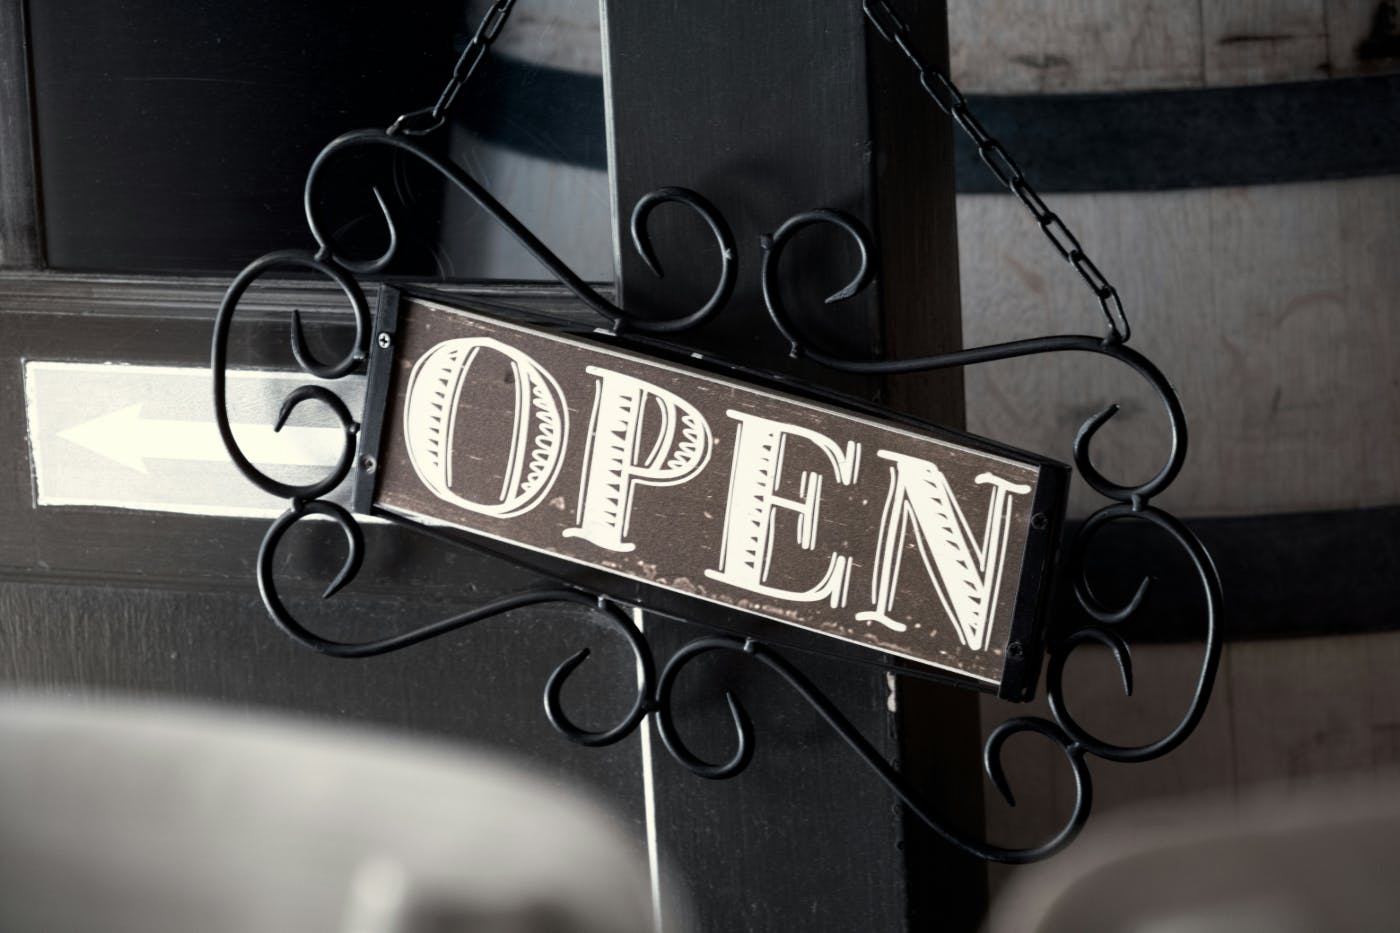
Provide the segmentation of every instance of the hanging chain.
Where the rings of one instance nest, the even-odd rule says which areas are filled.
[[[971,109],[966,98],[949,77],[928,63],[911,41],[911,29],[886,0],[862,0],[863,13],[883,39],[897,47],[916,70],[918,82],[939,109],[948,114],[977,148],[977,153],[994,177],[1023,203],[1057,252],[1078,272],[1096,298],[1110,327],[1109,342],[1125,343],[1132,333],[1119,294],[1089,255],[1064,221],[1046,205],[1003,144],[990,135]],[[434,106],[400,115],[387,130],[388,135],[425,136],[443,125],[448,111],[504,26],[517,0],[494,0],[461,54]]]
[[[432,107],[406,113],[398,117],[386,132],[390,135],[400,133],[411,136],[427,135],[442,126],[450,109],[459,93],[489,50],[508,18],[516,0],[495,0],[479,24],[475,33],[462,52],[445,87]]]
[[[909,26],[892,8],[887,0],[863,0],[863,13],[884,40],[896,46],[917,71],[919,84],[942,111],[950,116],[977,148],[978,155],[997,180],[1023,203],[1059,254],[1075,268],[1096,297],[1110,326],[1109,340],[1116,343],[1127,342],[1131,332],[1118,292],[1083,249],[1078,239],[1060,217],[1048,208],[1004,146],[989,134],[971,110],[966,98],[950,78],[929,64],[911,43]]]

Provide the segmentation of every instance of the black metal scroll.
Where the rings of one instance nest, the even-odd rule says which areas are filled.
[[[1139,763],[1166,754],[1183,742],[1203,716],[1218,662],[1220,586],[1207,552],[1184,525],[1149,502],[1172,482],[1186,458],[1186,421],[1175,392],[1155,365],[1111,331],[1104,339],[1081,335],[1039,337],[910,360],[851,360],[809,346],[790,319],[778,290],[778,269],[785,247],[804,226],[834,224],[854,238],[862,253],[861,267],[850,284],[827,300],[833,303],[855,295],[870,282],[871,237],[855,219],[826,209],[798,214],[763,244],[762,287],[769,315],[794,352],[834,369],[881,374],[907,373],[1045,353],[1089,352],[1117,359],[1143,376],[1158,395],[1167,414],[1172,442],[1167,461],[1149,481],[1125,485],[1108,479],[1092,464],[1092,439],[1117,408],[1106,409],[1082,425],[1072,445],[1075,463],[1090,486],[1113,502],[1084,522],[1059,572],[1094,624],[1069,632],[1050,632],[1046,686],[1052,718],[1018,717],[1004,722],[987,737],[983,760],[989,778],[1009,802],[1014,800],[1001,763],[1006,740],[1024,731],[1036,734],[1058,747],[1074,774],[1075,801],[1068,819],[1053,837],[1034,847],[1014,850],[966,838],[947,828],[872,745],[791,661],[759,641],[718,635],[695,640],[671,657],[657,680],[651,651],[624,606],[568,586],[521,592],[407,631],[367,642],[347,643],[323,639],[300,623],[280,598],[274,577],[277,546],[291,526],[312,514],[334,521],[344,533],[348,552],[341,570],[324,592],[328,598],[354,578],[362,563],[365,543],[354,515],[321,497],[341,483],[353,465],[359,426],[340,397],[321,386],[303,386],[285,399],[277,427],[303,402],[326,405],[344,430],[344,447],[335,467],[317,482],[295,487],[267,476],[241,452],[228,420],[226,392],[229,330],[242,295],[263,274],[288,267],[314,270],[334,282],[347,297],[354,324],[353,343],[337,361],[321,362],[308,349],[299,314],[292,313],[290,333],[292,355],[306,374],[330,381],[354,372],[365,360],[371,331],[368,305],[352,273],[382,270],[394,253],[398,237],[386,208],[389,247],[375,260],[358,262],[339,257],[316,217],[314,190],[322,167],[338,152],[369,146],[389,146],[422,161],[471,198],[506,229],[558,279],[613,327],[676,333],[704,322],[725,303],[733,284],[733,244],[724,221],[702,197],[684,189],[666,188],[642,198],[632,216],[633,243],[654,271],[661,272],[646,231],[651,209],[664,202],[679,202],[699,215],[721,247],[721,273],[712,297],[701,309],[676,318],[640,319],[601,297],[468,175],[402,137],[370,129],[341,136],[322,151],[308,176],[305,203],[309,226],[320,247],[316,253],[279,250],[254,261],[232,282],[216,318],[211,356],[216,421],[230,455],[240,472],[260,488],[291,503],[266,534],[257,559],[257,580],[268,611],[285,633],[315,651],[341,658],[368,658],[408,647],[508,611],[553,601],[587,605],[627,640],[641,672],[635,703],[619,723],[599,732],[577,727],[563,710],[559,695],[566,679],[588,657],[585,650],[561,663],[545,685],[545,706],[551,722],[568,739],[589,746],[607,745],[629,736],[650,713],[655,713],[661,738],[676,760],[700,776],[719,780],[740,774],[754,751],[753,731],[737,697],[728,697],[737,736],[736,750],[727,762],[709,763],[691,753],[675,726],[672,707],[673,687],[688,663],[705,654],[723,650],[749,656],[783,678],[915,813],[953,844],[980,857],[1003,862],[1032,862],[1068,845],[1087,819],[1093,795],[1087,757]],[[1145,578],[1128,604],[1111,608],[1097,598],[1087,575],[1087,551],[1098,530],[1115,521],[1144,521],[1166,533],[1192,562],[1205,598],[1205,650],[1195,693],[1178,725],[1155,742],[1127,748],[1097,739],[1074,718],[1064,699],[1064,665],[1077,646],[1091,642],[1108,647],[1116,658],[1128,693],[1132,684],[1131,649],[1116,628],[1138,611],[1149,593]]]
[[[671,317],[639,316],[599,295],[469,175],[420,146],[400,121],[388,130],[360,130],[334,139],[315,159],[305,184],[304,209],[318,251],[277,251],[257,259],[235,278],[217,312],[211,353],[215,419],[235,467],[256,486],[290,503],[264,537],[257,560],[257,582],[269,614],[288,635],[317,652],[341,658],[367,658],[396,651],[515,609],[557,601],[587,606],[628,641],[639,672],[635,702],[619,723],[598,732],[579,728],[563,711],[560,696],[564,681],[588,657],[585,650],[559,664],[545,686],[545,708],[551,723],[569,740],[594,747],[614,743],[631,734],[652,713],[669,754],[697,775],[717,780],[741,773],[754,752],[753,730],[738,698],[727,696],[736,734],[735,751],[726,762],[710,763],[690,752],[673,721],[674,684],[693,660],[716,651],[743,654],[777,674],[799,694],[906,805],[950,843],[984,859],[1016,863],[1043,859],[1070,843],[1088,818],[1093,797],[1089,756],[1117,762],[1144,762],[1169,753],[1188,737],[1204,715],[1220,656],[1221,586],[1207,551],[1182,523],[1150,502],[1172,483],[1185,460],[1188,428],[1176,392],[1153,362],[1127,347],[1130,331],[1116,294],[1059,219],[1046,208],[996,141],[970,130],[989,166],[1028,206],[1053,243],[1086,279],[1109,319],[1107,336],[1069,335],[1036,337],[907,360],[854,360],[809,345],[788,314],[779,289],[779,269],[785,248],[803,228],[833,224],[855,240],[862,262],[850,284],[826,300],[834,304],[858,294],[872,280],[872,238],[858,221],[832,210],[797,213],[762,242],[762,291],[769,316],[794,353],[832,369],[871,374],[896,375],[1048,353],[1075,352],[1108,356],[1145,378],[1165,408],[1171,441],[1167,460],[1149,480],[1135,484],[1114,482],[1096,469],[1091,453],[1093,438],[1118,409],[1113,405],[1084,422],[1072,444],[1074,462],[1089,486],[1111,502],[1083,523],[1057,571],[1091,622],[1085,627],[1049,629],[1046,684],[1051,716],[1009,718],[990,733],[983,748],[986,775],[1008,802],[1015,802],[1001,760],[1006,741],[1021,733],[1037,734],[1060,750],[1073,774],[1076,795],[1070,814],[1052,837],[1030,848],[1008,848],[966,837],[948,828],[875,748],[792,661],[757,640],[715,635],[697,639],[679,649],[656,677],[652,652],[625,605],[566,585],[508,595],[450,617],[371,641],[350,643],[325,639],[301,624],[283,602],[274,579],[277,547],[290,527],[312,515],[331,520],[344,532],[346,561],[323,595],[330,597],[357,576],[365,544],[355,516],[321,497],[345,480],[355,461],[359,424],[339,397],[322,386],[303,386],[285,398],[277,427],[301,404],[312,401],[329,408],[345,434],[339,462],[321,480],[300,486],[279,482],[261,471],[239,448],[228,417],[226,382],[230,328],[241,298],[258,279],[276,269],[299,268],[324,275],[344,292],[355,324],[352,344],[337,361],[321,362],[310,350],[297,312],[290,317],[291,352],[303,372],[322,380],[340,379],[364,365],[372,332],[368,304],[353,275],[383,271],[398,248],[398,230],[378,190],[373,192],[387,224],[387,247],[373,260],[353,260],[340,254],[316,214],[321,173],[338,154],[371,148],[389,149],[418,161],[474,201],[615,332],[626,329],[670,335],[701,325],[724,306],[733,290],[735,246],[725,221],[701,195],[683,188],[663,188],[640,199],[631,216],[633,244],[654,274],[662,274],[647,231],[653,209],[671,201],[696,213],[720,247],[721,265],[715,290],[702,308]],[[1095,536],[1111,522],[1146,522],[1175,542],[1194,569],[1205,602],[1204,653],[1194,693],[1178,724],[1157,740],[1138,746],[1119,746],[1096,737],[1075,718],[1065,701],[1065,667],[1074,650],[1088,642],[1105,646],[1116,657],[1126,693],[1132,691],[1131,649],[1117,629],[1136,614],[1150,594],[1146,578],[1124,606],[1107,606],[1090,583],[1088,553]],[[937,78],[900,40],[907,32],[885,3],[874,0],[865,9],[881,34],[910,55],[926,88]],[[981,130],[946,77],[933,97],[962,126]],[[510,4],[488,17],[487,44]],[[440,125],[440,107],[420,114]]]

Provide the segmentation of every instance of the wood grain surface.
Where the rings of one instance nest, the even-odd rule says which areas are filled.
[[[1237,515],[1394,505],[1400,498],[1400,400],[1395,373],[1400,337],[1394,313],[1400,270],[1392,260],[1400,246],[1400,178],[1379,177],[1344,181],[1154,193],[1056,195],[1051,199],[1120,287],[1135,326],[1134,344],[1158,361],[1180,391],[1192,428],[1188,467],[1161,502],[1185,515]],[[1392,769],[1400,762],[1396,720],[1400,696],[1391,685],[1400,636],[1385,634],[1227,644],[1211,707],[1197,733],[1170,757],[1140,766],[1094,762],[1096,811],[1145,800],[1276,783],[1304,786],[1321,776]],[[1114,398],[1127,400],[1123,415],[1099,437],[1101,462],[1128,475],[1143,475],[1163,453],[1155,404],[1121,374],[1067,360],[970,369],[967,378],[969,428],[1049,453],[1066,442],[1085,415]],[[1013,201],[992,196],[961,196],[958,202],[967,342],[1020,337],[1055,323],[1090,332],[1101,325],[1092,306]],[[1179,716],[1200,657],[1198,646],[1139,646],[1135,697],[1124,698],[1113,663],[1088,651],[1071,666],[1070,703],[1110,737],[1143,740],[1162,732]],[[995,840],[1030,842],[1053,831],[1070,803],[1068,777],[1056,753],[1027,739],[1007,754],[1019,805],[1014,811],[988,795],[988,831]],[[1261,621],[1232,614],[1253,602],[1237,577],[1225,577],[1227,639],[1234,621],[1249,630]],[[1332,613],[1315,600],[1318,631],[1356,620],[1335,617],[1351,605],[1353,587],[1337,594]],[[986,699],[984,731],[1016,711]],[[1075,512],[1095,508],[1098,500],[1081,487],[1071,497]],[[993,868],[990,878],[996,889],[1014,869]],[[1306,589],[1280,580],[1285,593]]]
[[[1097,815],[1131,804],[1211,793],[1224,794],[1260,786],[1287,793],[1309,789],[1328,778],[1394,775],[1400,767],[1400,693],[1393,674],[1400,661],[1400,632],[1355,636],[1226,644],[1216,695],[1197,733],[1169,757],[1142,765],[1122,765],[1092,761]],[[1198,646],[1180,645],[1140,647],[1135,653],[1139,674],[1134,698],[1124,697],[1111,661],[1103,652],[1087,651],[1072,664],[1080,669],[1067,701],[1110,738],[1140,741],[1161,733],[1181,713],[1189,684],[1201,659]],[[993,839],[1030,841],[1054,831],[1072,799],[1070,777],[1058,753],[1028,739],[1008,755],[1008,772],[1019,803],[1014,810],[988,796],[987,829]],[[996,701],[985,701],[983,729],[991,729],[1009,711]],[[989,875],[994,891],[1017,869],[996,866]],[[1092,818],[1083,838],[1094,836],[1096,823]]]
[[[1400,318],[1391,312],[1400,289],[1400,243],[1400,177],[1335,182],[1143,194],[1057,195],[1051,200],[1119,288],[1134,326],[1133,345],[1156,360],[1178,389],[1191,426],[1189,462],[1161,503],[1185,515],[1248,514],[1386,505],[1400,501],[1400,406],[1394,364],[1400,349]],[[1065,456],[1077,425],[1108,402],[1120,400],[1124,410],[1095,440],[1103,468],[1130,477],[1147,475],[1165,454],[1162,413],[1134,376],[1093,360],[1043,358],[970,368],[967,373],[969,430],[1050,455]],[[1014,199],[989,195],[959,197],[964,321],[967,345],[1049,332],[1100,332],[1104,323],[1078,277],[1060,261]],[[1072,512],[1091,509],[1096,498],[1080,485],[1072,492]]]
[[[1189,515],[1265,513],[1391,505],[1400,501],[1400,395],[1395,375],[1400,339],[1393,312],[1399,288],[1400,179],[1380,177],[1344,181],[1154,193],[1055,195],[1050,199],[1120,286],[1136,327],[1135,343],[1160,363],[1180,391],[1193,429],[1187,468],[1162,503]],[[1385,26],[1386,3],[1312,0],[1231,4],[962,2],[949,5],[954,75],[966,88],[991,93],[1127,91],[1257,84],[1394,72],[1394,43],[1365,42]],[[1227,644],[1213,702],[1198,732],[1170,757],[1140,766],[1093,762],[1097,813],[1136,802],[1267,784],[1304,787],[1323,776],[1393,770],[1400,762],[1399,695],[1392,684],[1400,636],[1385,634]],[[1089,411],[1117,397],[1129,400],[1119,420],[1099,437],[1102,462],[1129,475],[1143,475],[1162,454],[1154,404],[1123,375],[1068,360],[972,368],[966,373],[969,428],[1049,453],[1060,450]],[[988,194],[958,197],[965,333],[968,345],[1055,328],[1092,331],[1101,326],[1076,277],[1064,273],[1016,202]],[[1169,727],[1182,709],[1201,654],[1194,645],[1139,646],[1135,697],[1126,699],[1110,659],[1089,650],[1071,666],[1070,704],[1111,738],[1145,740]],[[1030,843],[1054,830],[1070,803],[1069,777],[1056,753],[1030,739],[1012,745],[1007,758],[1019,805],[1013,810],[988,794],[987,831],[995,841]],[[983,703],[983,733],[1020,709],[987,698]],[[1071,499],[1080,514],[1098,504],[1080,487]],[[994,891],[1016,870],[997,866],[989,874]],[[1228,614],[1233,581],[1225,579]]]
[[[1394,4],[1387,0],[1253,0],[1198,3],[1156,0],[952,0],[948,4],[952,75],[966,91],[1001,94],[1147,90],[1256,84],[1393,72],[1400,68],[1400,51],[1395,44]]]

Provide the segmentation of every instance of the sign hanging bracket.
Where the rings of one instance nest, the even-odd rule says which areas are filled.
[[[721,249],[716,290],[701,308],[670,317],[641,316],[600,296],[464,170],[420,146],[406,124],[346,133],[321,150],[307,176],[304,205],[318,251],[278,251],[255,260],[231,284],[215,320],[211,357],[216,423],[232,462],[256,486],[290,503],[262,540],[257,579],[268,614],[293,638],[329,656],[365,658],[396,651],[516,608],[560,602],[584,606],[627,639],[640,672],[634,706],[619,722],[601,731],[582,730],[561,709],[561,685],[588,656],[583,651],[560,663],[545,685],[546,715],[569,740],[596,747],[624,739],[652,713],[671,756],[699,776],[724,779],[740,773],[753,753],[753,732],[737,698],[729,697],[737,748],[725,763],[706,762],[688,749],[672,721],[673,685],[692,660],[717,651],[743,654],[781,676],[909,807],[950,843],[981,858],[1014,863],[1045,858],[1069,844],[1088,818],[1093,788],[1088,758],[1140,763],[1165,755],[1185,741],[1203,717],[1220,658],[1220,584],[1209,555],[1184,524],[1152,503],[1180,472],[1188,448],[1185,416],[1173,387],[1153,362],[1128,346],[1131,331],[1116,290],[974,115],[959,90],[909,46],[909,30],[885,0],[867,0],[862,7],[880,37],[899,46],[934,103],[972,140],[991,171],[1026,207],[1056,249],[1084,279],[1109,322],[1108,334],[1041,336],[906,360],[853,359],[812,344],[789,314],[778,288],[784,247],[802,228],[829,224],[854,239],[863,258],[861,272],[832,301],[850,298],[869,283],[870,236],[855,218],[826,209],[798,213],[762,242],[761,289],[769,319],[795,354],[844,373],[899,375],[1065,351],[1105,356],[1132,369],[1151,386],[1169,419],[1169,452],[1158,472],[1142,483],[1119,483],[1100,472],[1090,455],[1094,437],[1118,409],[1112,405],[1084,423],[1073,442],[1073,462],[1084,482],[1110,502],[1086,519],[1063,552],[1056,553],[1068,476],[1061,465],[777,377],[705,359],[706,369],[657,338],[699,326],[725,306],[733,287],[735,245],[721,214],[696,191],[665,187],[642,198],[631,215],[634,247],[658,271],[645,228],[653,206],[676,201],[701,217]],[[1009,737],[1032,732],[1057,747],[1073,773],[1076,801],[1059,831],[1037,845],[1009,849],[950,830],[793,662],[769,645],[777,643],[839,653],[919,676],[947,677],[1018,700],[1028,698],[1045,649],[1049,717],[1013,717],[992,730],[983,749],[988,778],[1011,801],[1001,756]],[[389,247],[373,261],[340,257],[316,214],[321,171],[340,153],[385,147],[422,164],[476,203],[603,321],[602,334],[562,320],[524,320],[501,308],[467,307],[383,286],[373,315],[354,275],[384,270],[399,241],[388,209]],[[335,522],[347,538],[347,557],[326,596],[351,582],[361,565],[365,544],[354,514],[322,497],[355,472],[355,509],[509,557],[559,578],[559,585],[505,596],[443,620],[366,642],[338,643],[302,626],[277,593],[276,546],[291,527],[312,514]],[[1204,608],[1204,647],[1194,692],[1179,722],[1155,741],[1127,747],[1097,738],[1069,712],[1064,691],[1066,659],[1086,643],[1109,648],[1130,688],[1131,652],[1119,629],[1149,598],[1146,578],[1124,605],[1108,605],[1088,581],[1089,549],[1099,531],[1117,522],[1145,522],[1175,544],[1196,577]],[[339,463],[321,481],[295,486],[266,475],[239,447],[227,414],[228,334],[241,297],[262,275],[289,267],[317,272],[342,289],[354,320],[354,343],[340,360],[322,364],[308,351],[296,313],[291,316],[292,353],[303,373],[332,382],[369,365],[368,404],[358,415],[324,385],[304,386],[287,396],[282,416],[306,401],[328,408],[345,435]],[[631,607],[707,621],[726,631],[690,641],[657,670],[649,645],[630,616]],[[406,120],[431,132],[504,23],[512,0],[499,0],[436,106]],[[1086,625],[1047,622],[1063,605],[1077,605]],[[939,619],[937,638],[915,627]]]

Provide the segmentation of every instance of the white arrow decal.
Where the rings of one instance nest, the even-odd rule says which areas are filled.
[[[142,418],[140,402],[60,431],[58,436],[141,473],[147,473],[146,459],[229,462],[229,457],[216,426],[211,422]],[[340,457],[345,441],[343,431],[337,427],[284,426],[280,432],[268,424],[233,424],[234,433],[244,453],[253,463],[319,467],[334,465]]]

